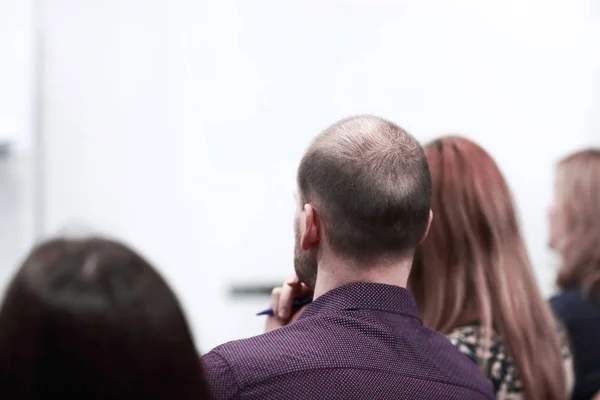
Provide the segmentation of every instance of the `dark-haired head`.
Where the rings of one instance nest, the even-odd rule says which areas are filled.
[[[38,245],[27,258],[8,288],[0,313],[0,397],[14,399],[44,399],[58,396],[62,399],[208,399],[199,358],[186,319],[174,294],[160,275],[140,256],[124,245],[106,239],[92,238],[83,240],[57,239]]]

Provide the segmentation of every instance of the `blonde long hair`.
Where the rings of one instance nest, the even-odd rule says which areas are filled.
[[[559,218],[563,219],[564,230],[561,234],[560,243],[557,247],[562,257],[562,264],[557,277],[557,285],[564,289],[579,286],[587,293],[600,294],[600,149],[587,149],[571,155],[561,161],[557,167],[556,190],[556,196]]]
[[[444,137],[426,146],[425,150],[431,171],[433,188],[432,205],[434,220],[428,237],[417,249],[414,266],[410,276],[409,287],[417,300],[425,325],[446,335],[463,324],[476,320],[481,324],[482,332],[478,358],[483,359],[493,330],[500,334],[511,355],[524,387],[526,399],[564,400],[567,392],[561,352],[557,335],[557,326],[547,305],[540,295],[530,264],[508,186],[494,161],[481,147],[466,139],[458,137]]]

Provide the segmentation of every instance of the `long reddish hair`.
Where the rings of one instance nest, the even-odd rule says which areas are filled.
[[[435,330],[446,334],[466,323],[478,321],[482,329],[482,337],[479,345],[478,358],[481,364],[485,363],[485,348],[489,342],[493,330],[501,335],[512,357],[524,386],[526,399],[564,400],[567,392],[561,352],[557,335],[557,327],[548,306],[542,298],[533,275],[509,189],[496,163],[481,147],[469,140],[458,137],[444,137],[426,146],[425,150],[431,172],[433,185],[432,206],[434,218],[428,238],[417,248],[413,270],[408,284],[417,300],[424,324]]]
[[[557,277],[557,285],[564,289],[576,286],[582,287],[586,293],[600,294],[600,149],[587,149],[571,155],[564,159],[558,164],[555,189],[557,202],[556,206],[559,216],[563,221],[563,231],[556,246],[561,254],[562,258],[562,264]]]

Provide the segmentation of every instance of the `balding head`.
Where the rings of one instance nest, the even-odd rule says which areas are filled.
[[[400,127],[386,120],[371,116],[357,116],[340,121],[327,129],[316,138],[305,153],[298,170],[298,182],[301,201],[313,205],[330,246],[343,257],[363,262],[383,257],[401,256],[413,251],[428,226],[430,208],[431,182],[428,166],[423,150],[417,141]]]

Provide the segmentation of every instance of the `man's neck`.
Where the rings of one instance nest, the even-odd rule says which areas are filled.
[[[412,257],[408,257],[397,260],[377,263],[373,263],[362,265],[338,259],[321,260],[319,267],[314,290],[314,297],[315,299],[327,292],[350,283],[361,282],[378,283],[398,286],[406,288],[412,263]]]

